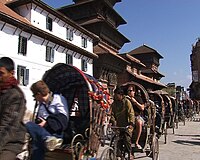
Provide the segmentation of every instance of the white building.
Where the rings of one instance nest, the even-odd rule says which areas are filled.
[[[88,31],[46,4],[39,0],[21,0],[10,2],[4,2],[7,0],[0,0],[0,42],[1,46],[0,53],[0,57],[5,56],[11,57],[15,61],[16,67],[16,76],[20,83],[20,85],[24,92],[27,100],[27,108],[32,111],[34,103],[30,88],[31,84],[41,79],[45,71],[49,69],[56,64],[60,62],[64,63],[71,64],[82,70],[86,73],[93,75],[93,59],[99,57],[93,53],[93,43],[98,42],[98,37]]]

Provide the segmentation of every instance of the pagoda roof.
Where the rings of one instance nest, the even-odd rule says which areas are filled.
[[[63,13],[64,14],[65,14],[71,18],[73,19],[69,14],[68,14],[67,10],[78,8],[79,10],[82,6],[82,8],[85,8],[86,5],[90,5],[92,4],[96,7],[98,7],[97,3],[98,5],[98,3],[101,4],[99,3],[104,2],[105,5],[114,16],[115,17],[115,21],[119,22],[118,23],[117,28],[119,25],[126,24],[128,23],[121,17],[122,16],[118,14],[114,8],[113,10],[113,7],[108,4],[107,0],[88,0],[80,3],[77,3],[65,6],[58,8],[57,9],[58,11]],[[100,14],[96,13],[97,16]],[[79,21],[75,19],[74,19],[75,21]],[[95,15],[90,15],[93,16]]]
[[[138,79],[142,80],[151,84],[152,84],[163,87],[163,88],[167,88],[165,87],[167,86],[157,81],[155,81],[152,79],[144,75],[131,72],[130,70],[126,70],[127,72]]]
[[[132,62],[136,63],[144,67],[146,67],[146,65],[144,64],[138,59],[134,57],[129,55],[130,54],[124,53],[123,54],[119,54],[120,56],[127,59]]]
[[[109,56],[115,57],[121,61],[126,62],[124,63],[130,64],[130,62],[125,59],[118,54],[113,52],[108,49],[107,49],[104,47],[100,46],[96,46],[94,50],[95,54],[100,55],[111,55]]]
[[[144,44],[143,45],[127,53],[130,55],[134,55],[145,54],[153,53],[156,54],[159,58],[163,58],[159,53],[159,52],[151,47],[148,46]]]
[[[122,1],[121,0],[106,0],[106,1],[109,5],[113,6],[117,3]],[[82,3],[86,1],[91,1],[89,0],[72,0],[76,3]]]
[[[149,68],[145,69],[144,70],[143,68],[142,73],[152,74],[156,74],[160,76],[161,77],[166,77],[164,75],[157,71]]]
[[[131,41],[127,38],[121,33],[116,29],[107,24],[105,21],[97,20],[99,21],[95,21],[97,23],[94,23],[94,21],[90,21],[92,23],[88,23],[90,22],[84,24],[83,27],[97,35],[99,37],[100,41],[102,41],[108,44],[112,47],[118,50],[120,50],[123,46],[125,43],[129,43]],[[114,37],[116,38],[113,38]]]

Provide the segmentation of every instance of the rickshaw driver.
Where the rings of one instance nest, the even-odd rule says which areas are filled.
[[[127,138],[123,141],[125,141],[128,151],[130,154],[130,159],[133,160],[134,158],[133,154],[132,156],[131,145],[131,139],[133,130],[133,126],[135,122],[135,116],[134,111],[132,107],[131,102],[124,96],[124,92],[122,88],[121,87],[117,87],[114,91],[114,100],[112,104],[111,105],[111,112],[110,125],[115,125],[118,127],[125,127],[129,126],[129,128],[125,137]],[[119,154],[118,156],[120,156]]]
[[[144,126],[144,119],[141,115],[142,111],[144,111],[145,105],[144,107],[144,103],[140,95],[135,95],[135,86],[133,85],[129,85],[127,91],[127,95],[126,97],[131,101],[133,109],[135,113],[136,132],[137,136],[136,138],[135,147],[138,149],[142,149],[142,148],[139,144],[139,140],[141,135],[142,129],[143,124]]]

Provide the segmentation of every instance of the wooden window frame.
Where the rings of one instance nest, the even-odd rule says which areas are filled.
[[[27,43],[28,39],[25,37],[21,36],[19,36],[18,47],[18,54],[20,54],[24,56],[26,56],[27,52]]]

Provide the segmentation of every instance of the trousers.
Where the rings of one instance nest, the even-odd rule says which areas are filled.
[[[0,156],[0,160],[16,160],[16,153],[6,150],[5,150],[1,152]]]
[[[46,150],[45,142],[46,138],[51,135],[45,128],[41,127],[35,123],[33,122],[27,122],[26,125],[25,125],[31,137],[31,160],[44,160],[45,153],[47,149]]]

